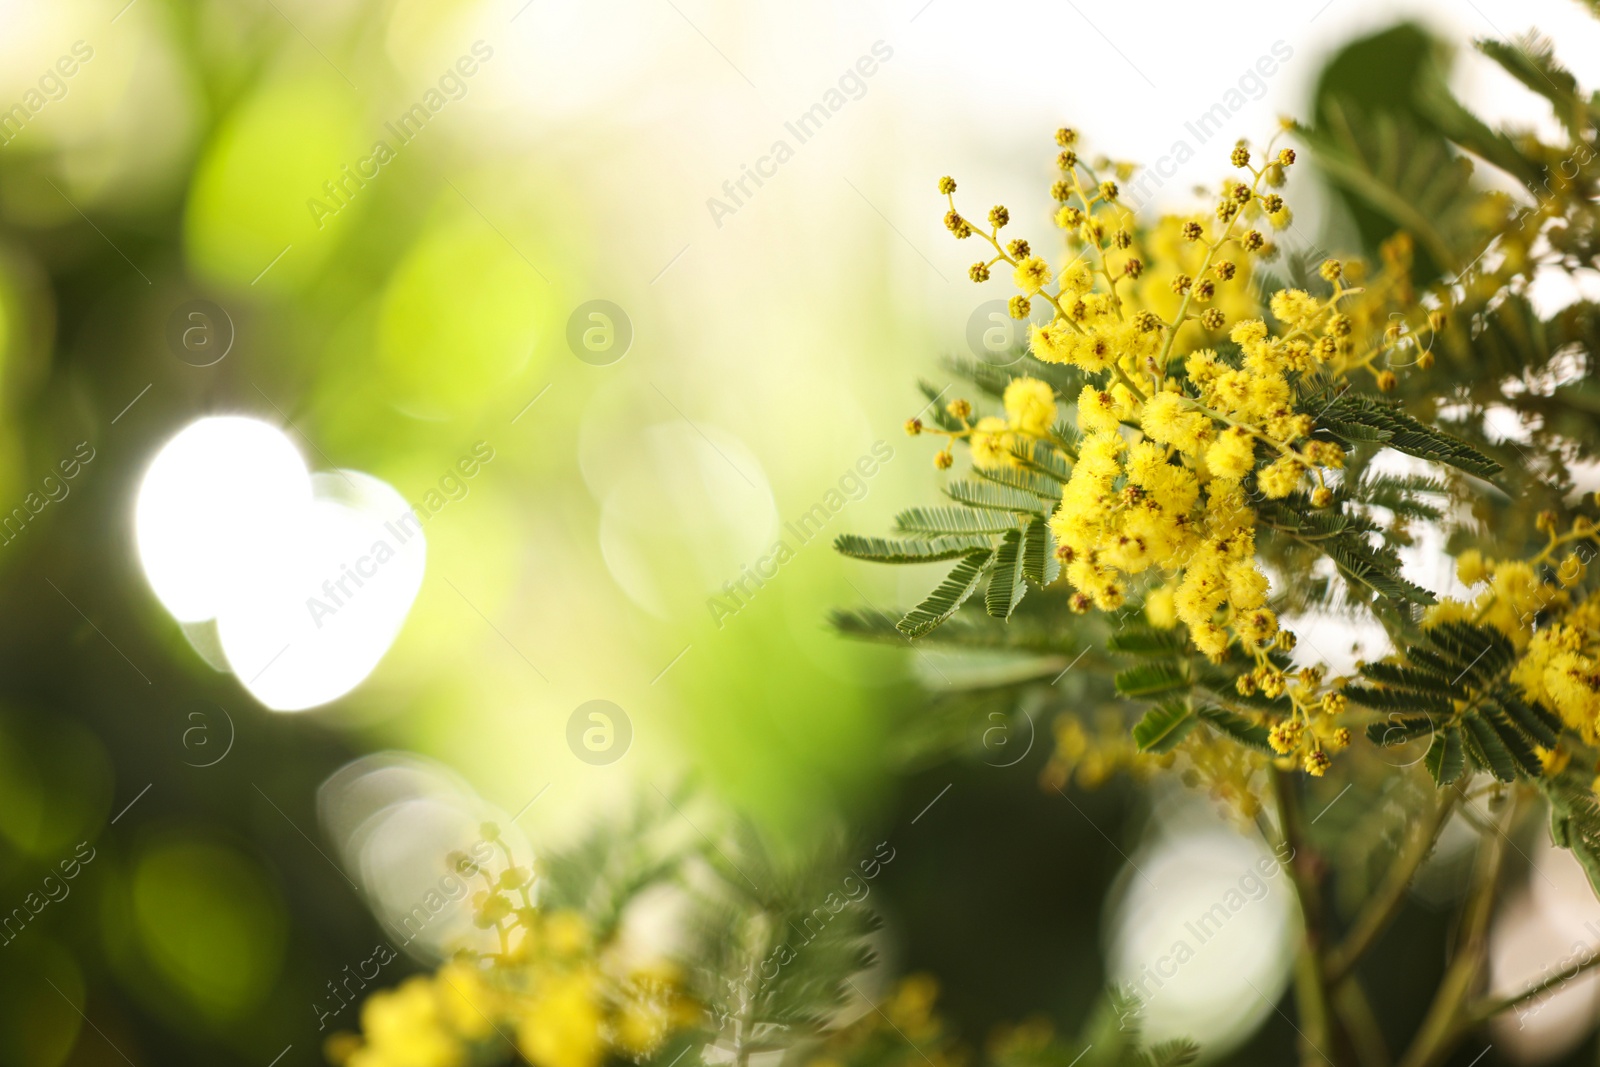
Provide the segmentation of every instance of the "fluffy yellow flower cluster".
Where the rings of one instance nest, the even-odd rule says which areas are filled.
[[[1075,782],[1082,789],[1097,789],[1120,772],[1140,781],[1173,764],[1177,756],[1171,752],[1151,757],[1139,751],[1119,710],[1112,708],[1102,708],[1091,714],[1076,711],[1059,715],[1053,723],[1054,749],[1049,760],[1040,772],[1039,781],[1046,790],[1060,790]]]
[[[1600,744],[1600,600],[1588,599],[1573,605],[1569,590],[1581,581],[1596,544],[1600,544],[1600,532],[1587,518],[1579,517],[1565,533],[1556,533],[1554,514],[1541,514],[1538,524],[1551,538],[1545,549],[1531,560],[1487,561],[1476,549],[1463,552],[1457,559],[1457,574],[1465,584],[1485,586],[1471,602],[1444,600],[1428,610],[1425,625],[1454,620],[1471,621],[1495,626],[1522,653],[1509,675],[1525,696],[1557,712],[1564,723],[1592,745]],[[1554,567],[1554,583],[1540,578],[1542,566]],[[1556,563],[1558,549],[1577,545]],[[1533,623],[1536,616],[1548,620],[1535,629]]]
[[[1230,334],[1243,356],[1234,366],[1207,346],[1188,353],[1178,374],[1172,354],[1184,325],[1193,320],[1209,336],[1222,328],[1224,315],[1217,307],[1192,314],[1191,305],[1215,301],[1219,285],[1243,281],[1227,250],[1259,254],[1267,244],[1260,231],[1235,232],[1240,221],[1265,214],[1287,220],[1281,197],[1260,195],[1262,184],[1280,185],[1294,154],[1286,150],[1258,169],[1242,145],[1233,155],[1254,180],[1226,184],[1210,228],[1198,220],[1166,222],[1199,249],[1199,281],[1179,269],[1168,285],[1180,302],[1163,317],[1149,307],[1134,284],[1146,270],[1113,181],[1100,181],[1073,149],[1075,133],[1059,131],[1061,179],[1052,191],[1063,204],[1055,220],[1068,234],[1069,257],[1051,291],[1052,269],[1023,239],[1002,247],[997,233],[1010,214],[1000,207],[990,213],[991,233],[975,229],[955,210],[952,179],[940,181],[951,205],[945,222],[959,238],[978,232],[997,254],[972,272],[976,278],[996,262],[1008,262],[1023,296],[1012,301],[1013,315],[1027,316],[1037,296],[1055,310],[1050,322],[1031,328],[1032,353],[1043,362],[1066,363],[1111,378],[1104,386],[1086,385],[1076,399],[1078,428],[1086,435],[1052,524],[1077,610],[1116,610],[1126,601],[1128,579],[1153,568],[1175,582],[1171,604],[1203,652],[1219,658],[1234,637],[1259,650],[1276,638],[1276,619],[1266,607],[1267,582],[1253,560],[1254,517],[1244,479],[1256,472],[1258,447],[1269,459],[1256,480],[1260,491],[1277,499],[1293,491],[1308,471],[1316,471],[1322,502],[1332,498],[1319,473],[1343,460],[1337,446],[1308,439],[1313,419],[1296,411],[1287,373],[1305,371],[1336,353],[1349,324],[1331,310],[1342,296],[1337,263],[1326,266],[1335,294],[1324,302],[1296,290],[1277,294],[1272,309],[1287,331],[1275,338],[1262,320],[1242,321]],[[1054,396],[1046,383],[1024,378],[1013,381],[1004,394],[1008,419],[982,418],[971,431],[973,462],[982,469],[1015,464],[1013,433],[1046,438],[1055,413]],[[1126,251],[1117,272],[1111,258]]]
[[[494,1037],[486,1010],[492,997],[479,969],[467,963],[451,963],[432,975],[413,976],[394,989],[374,993],[361,1007],[362,1039],[349,1034],[336,1034],[328,1043],[328,1054],[333,1062],[352,1067],[457,1067],[467,1061],[467,1048]]]
[[[373,994],[361,1007],[362,1035],[338,1034],[328,1042],[329,1059],[343,1067],[461,1067],[483,1061],[486,1048],[510,1042],[533,1067],[597,1067],[611,1053],[639,1059],[657,1050],[671,1033],[695,1024],[704,1013],[682,994],[675,970],[665,961],[621,966],[614,944],[597,944],[587,921],[572,911],[545,912],[535,906],[531,895],[532,871],[510,864],[496,876],[457,853],[452,864],[464,875],[481,875],[488,886],[473,898],[476,925],[498,932],[502,950],[486,957],[463,953],[430,975],[413,976],[394,989]]]
[[[1490,624],[1505,635],[1519,651],[1526,651],[1534,634],[1532,622],[1536,614],[1567,607],[1568,596],[1562,589],[1540,579],[1536,563],[1519,560],[1485,560],[1477,550],[1467,550],[1457,560],[1457,575],[1466,584],[1487,586],[1470,602],[1447,598],[1429,608],[1423,622],[1429,626],[1451,620]]]
[[[1566,615],[1562,621],[1539,631],[1529,641],[1526,655],[1513,670],[1511,677],[1529,698],[1540,701],[1557,712],[1565,723],[1580,734],[1589,745],[1600,745],[1600,603],[1590,600]]]
[[[1305,668],[1292,675],[1286,675],[1269,666],[1259,666],[1254,672],[1240,677],[1235,685],[1243,695],[1256,690],[1271,698],[1289,693],[1296,714],[1272,726],[1268,733],[1269,744],[1279,755],[1298,755],[1305,770],[1314,776],[1323,776],[1331,762],[1330,753],[1347,748],[1351,741],[1349,728],[1337,724],[1337,717],[1347,709],[1347,700],[1342,693],[1321,690],[1324,672],[1321,667]]]
[[[1294,644],[1268,605],[1271,589],[1256,557],[1257,500],[1280,500],[1304,488],[1313,507],[1332,505],[1344,451],[1317,430],[1302,382],[1340,382],[1357,367],[1373,374],[1380,388],[1392,387],[1393,373],[1373,362],[1401,340],[1398,335],[1358,351],[1353,309],[1342,308],[1364,290],[1345,283],[1362,268],[1327,259],[1319,268],[1327,296],[1289,288],[1269,299],[1270,323],[1246,288],[1252,258],[1273,255],[1272,243],[1251,222],[1287,226],[1292,213],[1277,192],[1296,156],[1286,148],[1257,166],[1242,142],[1230,158],[1250,179],[1224,182],[1211,217],[1166,218],[1146,232],[1118,202],[1118,187],[1077,156],[1075,132],[1061,130],[1056,223],[1065,232],[1066,256],[1058,271],[1024,239],[1002,242],[999,232],[1011,219],[1004,206],[991,210],[987,233],[955,209],[953,179],[940,179],[949,204],[946,225],[957,238],[982,237],[995,253],[970,271],[973,280],[985,281],[996,264],[1007,263],[1022,294],[1010,300],[1011,315],[1021,320],[1042,300],[1052,312],[1047,322],[1031,326],[1030,349],[1040,362],[1072,365],[1090,379],[1073,400],[1080,439],[1073,447],[1054,426],[1057,399],[1047,382],[1017,377],[1004,391],[1005,414],[968,422],[972,406],[962,399],[948,406],[961,427],[937,432],[969,440],[973,464],[982,471],[1015,466],[1025,438],[1047,441],[1072,459],[1071,473],[1050,523],[1076,612],[1120,610],[1138,585],[1149,621],[1166,628],[1183,622],[1196,649],[1219,662],[1235,643],[1257,659],[1258,672],[1248,684],[1270,695],[1289,694],[1296,713],[1273,736],[1279,753],[1299,755],[1308,772],[1320,774],[1349,733],[1324,721],[1320,677],[1290,685],[1267,653]],[[942,470],[954,462],[948,449],[935,460]]]
[[[959,430],[944,430],[926,426],[915,417],[906,423],[907,432],[914,435],[926,432],[945,436],[952,441],[966,438],[974,465],[982,469],[992,470],[1019,466],[1016,451],[1026,437],[1060,445],[1064,444],[1054,432],[1057,408],[1053,389],[1049,384],[1035,379],[1021,377],[1010,381],[1002,398],[1006,416],[985,416],[972,423],[972,404],[963,398],[946,404],[946,412],[961,425]],[[953,455],[948,448],[936,454],[935,466],[943,471],[953,465]]]

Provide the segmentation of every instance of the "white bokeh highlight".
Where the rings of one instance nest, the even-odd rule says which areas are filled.
[[[426,564],[425,540],[403,497],[385,482],[353,470],[313,475],[313,499],[301,523],[253,567],[243,595],[218,618],[218,630],[224,654],[243,685],[263,704],[276,710],[301,710],[329,702],[353,689],[370,674],[395,640],[420,588]]]
[[[372,672],[398,635],[421,586],[426,564],[426,539],[406,500],[386,482],[353,470],[311,474],[293,443],[275,426],[247,417],[221,416],[201,419],[177,434],[154,458],[141,484],[135,510],[136,541],[142,566],[157,598],[192,637],[197,628],[216,638],[205,643],[258,701],[272,710],[298,711],[328,703],[350,692]]]
[[[158,599],[179,622],[202,622],[216,617],[248,570],[248,563],[270,552],[286,531],[301,522],[312,501],[310,475],[297,449],[281,431],[265,422],[241,416],[203,418],[182,430],[161,449],[146,472],[138,494],[135,520],[137,547],[143,569]]]
[[[390,751],[364,756],[340,768],[317,789],[318,819],[326,836],[335,842],[341,868],[360,888],[395,945],[418,958],[437,961],[464,947],[489,952],[499,948],[493,932],[476,928],[472,921],[471,895],[483,889],[482,877],[451,870],[446,858],[456,850],[495,872],[505,867],[507,849],[520,865],[532,865],[534,858],[529,841],[509,815],[485,801],[467,781],[445,765],[414,754]],[[486,841],[482,832],[484,821],[495,823],[498,841]],[[537,900],[538,883],[531,890]]]
[[[1296,918],[1293,890],[1281,860],[1260,841],[1197,813],[1196,817],[1175,819],[1136,853],[1111,890],[1111,920],[1108,926],[1108,980],[1134,989],[1145,1034],[1153,1041],[1185,1037],[1200,1043],[1208,1059],[1223,1057],[1249,1037],[1272,1011],[1289,978],[1292,954],[1291,933]]]

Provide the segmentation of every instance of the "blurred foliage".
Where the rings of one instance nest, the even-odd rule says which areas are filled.
[[[0,915],[22,910],[5,937],[0,1062],[54,1067],[65,1062],[272,1062],[309,1062],[329,984],[369,957],[381,932],[315,818],[316,787],[359,753],[393,745],[425,751],[470,771],[485,793],[519,805],[545,781],[567,796],[526,816],[570,837],[644,779],[677,777],[690,750],[700,776],[769,827],[807,843],[849,811],[880,803],[878,691],[899,673],[891,658],[838,645],[817,621],[823,605],[846,591],[820,543],[724,630],[707,625],[704,600],[748,559],[712,554],[697,571],[666,568],[676,600],[653,614],[620,587],[598,545],[612,477],[638,471],[645,428],[666,425],[692,438],[715,418],[752,437],[762,419],[735,395],[700,403],[693,384],[716,368],[639,363],[671,348],[678,299],[622,276],[599,239],[614,214],[592,166],[613,132],[572,129],[514,76],[538,22],[468,5],[383,0],[321,4],[62,2],[8,15],[0,100],[18,102],[66,55],[75,71],[0,146],[0,476],[0,582],[10,605],[0,646]],[[398,642],[362,689],[337,705],[297,719],[256,708],[157,605],[139,573],[129,516],[144,467],[165,439],[202,414],[249,413],[290,431],[312,468],[368,471],[418,500],[480,439],[498,458],[429,531],[429,577]],[[597,291],[618,297],[654,343],[617,368],[588,367],[567,350],[567,315]],[[634,717],[637,741],[626,765],[606,771],[576,761],[563,741],[567,715],[596,694],[616,698]],[[814,497],[870,444],[840,437],[812,455],[769,464],[761,485],[787,504]],[[208,341],[229,351],[207,367],[173,339],[192,300],[209,301]],[[682,517],[653,515],[649,546],[669,561],[695,539]],[[446,101],[406,143],[389,128],[443,83]],[[96,854],[70,881],[59,870],[82,843]],[[376,140],[394,152],[371,177]],[[584,469],[577,442],[606,457]],[[92,454],[70,478],[60,464]],[[408,955],[385,978],[417,966]]]
[[[1144,801],[1121,780],[1084,796],[1051,758],[1048,720],[1059,708],[1111,704],[1098,672],[1078,669],[1044,690],[1079,651],[1044,625],[996,685],[993,664],[926,651],[913,659],[832,639],[818,609],[856,594],[818,545],[721,630],[705,623],[703,597],[737,572],[670,568],[675,618],[654,616],[613,582],[598,543],[614,456],[575,472],[572,453],[600,408],[611,426],[681,425],[714,415],[748,438],[771,433],[763,458],[786,520],[818,498],[866,448],[848,429],[802,452],[776,443],[837,405],[836,359],[868,393],[899,374],[892,361],[810,352],[800,331],[736,377],[734,363],[651,367],[657,391],[594,375],[565,351],[566,314],[616,274],[599,247],[607,217],[593,187],[610,131],[581,139],[557,121],[487,102],[480,82],[322,223],[305,201],[372,151],[374,138],[475,41],[456,4],[39,4],[6,47],[3,102],[11,103],[80,38],[94,53],[0,154],[0,469],[0,512],[29,511],[24,531],[0,535],[0,580],[8,604],[0,650],[0,915],[13,915],[0,955],[0,1063],[312,1063],[329,987],[371,956],[382,931],[316,828],[315,789],[359,753],[398,743],[472,768],[502,802],[553,779],[591,801],[559,805],[561,832],[690,750],[716,802],[745,810],[757,830],[706,822],[741,865],[771,864],[773,896],[755,896],[694,838],[668,876],[653,867],[610,899],[594,894],[597,864],[635,831],[615,828],[551,854],[545,877],[600,931],[644,888],[711,870],[699,934],[724,936],[808,906],[823,857],[861,859],[828,835],[845,812],[909,847],[883,872],[877,974],[934,970],[947,993],[936,1014],[926,980],[860,982],[885,1009],[795,1047],[799,1061],[923,1063],[884,1022],[910,1031],[941,1066],[1002,1021],[1041,1011],[1058,1026],[1015,1028],[988,1051],[999,1067],[1072,1063],[1079,1031],[1114,1063],[1121,1046],[1087,1017],[1103,976],[1095,932],[1121,850],[1094,827],[1136,835]],[[279,717],[249,705],[232,679],[213,671],[153,601],[139,574],[127,521],[144,463],[174,430],[201,414],[248,411],[290,428],[314,466],[367,469],[416,499],[476,440],[521,442],[431,538],[430,578],[400,641],[362,691],[324,714]],[[560,731],[596,679],[621,689],[641,734],[636,773],[577,779]],[[1398,1015],[1417,1008],[1443,918],[1415,915],[1382,958],[1395,965],[1382,999]],[[183,363],[167,340],[173,311],[200,297],[229,315],[235,347],[212,368]],[[792,423],[749,404],[748,391],[783,357],[817,366],[815,380],[791,379]],[[864,950],[842,936],[837,959],[783,1007],[814,1016],[842,995],[833,973]],[[83,441],[96,451],[66,495],[35,512],[24,503]],[[885,265],[865,255],[869,287],[817,291],[863,317],[888,299]],[[648,513],[660,559],[691,559],[698,540],[686,518]],[[1375,91],[1361,106],[1394,110],[1404,96],[1387,61],[1340,78]],[[707,324],[676,322],[673,298],[646,294],[628,305],[637,322],[702,337]],[[1295,1035],[1275,1019],[1240,1057],[1281,1061]],[[1083,817],[1031,786],[1041,772],[1070,789]],[[876,317],[864,329],[868,350],[905,343]],[[1581,417],[1531,392],[1516,403],[1561,421]],[[556,678],[552,695],[490,625]],[[972,801],[923,819],[946,785]],[[901,684],[912,672],[950,695],[928,700]],[[709,1002],[721,967],[685,978]],[[418,963],[404,955],[380,981],[400,984]],[[642,434],[621,441],[621,455],[649,452]]]
[[[1301,858],[1289,865],[1305,924],[1295,989],[1301,1063],[1384,1063],[1392,1043],[1408,1064],[1442,1064],[1474,1028],[1527,997],[1485,995],[1489,924],[1509,833],[1536,834],[1546,812],[1552,842],[1572,852],[1600,894],[1600,804],[1595,801],[1600,679],[1593,575],[1596,462],[1594,304],[1579,294],[1541,312],[1534,287],[1593,270],[1600,95],[1587,97],[1537,34],[1477,48],[1551,106],[1559,134],[1490,128],[1447,90],[1448,54],[1421,28],[1405,24],[1352,45],[1323,70],[1311,125],[1293,127],[1342,205],[1349,233],[1319,236],[1320,245],[1350,239],[1372,265],[1281,255],[1257,233],[1233,234],[1235,217],[1287,227],[1292,216],[1270,187],[1275,157],[1241,141],[1232,160],[1255,184],[1225,183],[1215,213],[1152,221],[1127,216],[1103,174],[1127,178],[1132,165],[1081,156],[1076,133],[1063,129],[1056,196],[1069,253],[1058,294],[1026,241],[1002,242],[1005,208],[968,220],[951,201],[946,227],[995,257],[972,266],[972,281],[1015,267],[1014,318],[1048,300],[1056,317],[1004,366],[956,359],[948,368],[973,397],[928,385],[907,432],[945,439],[934,466],[951,469],[956,445],[968,445],[972,464],[940,485],[948,503],[901,512],[892,539],[842,535],[835,547],[851,558],[903,566],[941,562],[944,579],[910,609],[861,608],[834,616],[844,634],[881,642],[964,650],[965,683],[920,735],[926,750],[961,751],[982,722],[1055,714],[1057,747],[1043,784],[1095,786],[1121,768],[1141,778],[1170,767]],[[1375,1012],[1361,985],[1380,968],[1357,964],[1388,930],[1457,803],[1489,795],[1492,815],[1461,815],[1481,839],[1434,1003],[1408,1020],[1387,1005]],[[1366,727],[1367,739],[1335,762],[1338,796],[1359,785],[1382,814],[1404,793],[1412,806],[1373,853],[1370,819],[1312,829],[1302,818],[1317,778],[1355,737],[1337,722]],[[1211,311],[1186,317],[1188,295],[1230,238],[1268,263],[1254,265],[1264,325]],[[1330,669],[1323,651],[1278,628],[1278,612],[1296,629],[1321,619],[1369,619],[1382,661]],[[1179,228],[1202,248],[1172,291],[1185,295],[1176,315],[1135,284],[1145,260],[1183,257],[1159,235]],[[1402,550],[1446,544],[1459,561],[1456,589],[1433,592],[1402,574]],[[1263,559],[1274,577],[1270,603],[1205,553],[1230,548],[1239,514],[1251,532],[1239,555]],[[1297,343],[1316,352],[1285,372],[1291,385],[1278,412],[1253,412],[1248,394]],[[1243,422],[1257,450],[1234,463],[1222,444]],[[1318,468],[1328,443],[1337,446],[1339,474],[1328,489]],[[1391,787],[1426,770],[1443,795]],[[1246,490],[1220,524],[1216,513],[1241,476]],[[1420,740],[1426,756],[1402,760],[1384,750]],[[1292,433],[1273,428],[1286,409],[1306,417]],[[1219,443],[1180,422],[1193,409]],[[1299,440],[1292,478],[1275,471]],[[1328,888],[1337,887],[1341,914],[1324,909]],[[1394,451],[1429,462],[1401,467]],[[1058,422],[1056,400],[1077,408]]]
[[[890,981],[875,950],[880,921],[864,903],[900,854],[887,840],[871,848],[837,841],[795,862],[772,857],[748,824],[730,823],[682,794],[639,807],[631,818],[525,867],[501,849],[498,826],[486,825],[478,845],[452,856],[457,870],[484,881],[473,902],[477,926],[498,935],[499,951],[462,951],[434,974],[373,995],[362,1005],[362,1034],[338,1033],[326,1042],[331,1060],[349,1067],[442,1067],[451,1063],[525,1061],[556,1067],[587,1067],[614,1060],[665,1066],[694,1051],[702,1062],[750,1063],[757,1056],[795,1065],[821,1064],[957,1067],[972,1058],[936,1010],[939,984],[926,974]],[[1081,1037],[1065,1038],[1043,1019],[996,1033],[985,1058],[999,1067],[1044,1067],[1078,1061],[1095,1067],[1179,1067],[1196,1061],[1193,1043],[1172,1040],[1147,1046],[1129,999],[1114,992],[1098,1007]],[[667,950],[628,942],[652,924],[640,914],[670,909],[676,931]],[[709,833],[694,837],[673,826],[686,803]]]

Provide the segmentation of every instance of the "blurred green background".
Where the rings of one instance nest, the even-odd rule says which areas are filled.
[[[26,511],[0,550],[0,910],[26,909],[0,948],[0,1064],[317,1063],[327,985],[388,935],[319,805],[318,787],[354,758],[395,749],[422,755],[545,848],[655,789],[689,780],[796,849],[843,824],[901,849],[875,901],[888,919],[892,966],[937,974],[949,1013],[969,1039],[1036,1012],[1073,1026],[1099,990],[1108,893],[1152,816],[1148,799],[1120,782],[1069,803],[1037,786],[1054,708],[1038,708],[1039,736],[1021,763],[996,768],[986,722],[956,725],[956,762],[904,762],[898,734],[961,665],[836,639],[824,625],[832,605],[906,603],[928,579],[844,565],[826,546],[838,532],[875,530],[931,484],[931,453],[899,432],[940,352],[963,351],[1000,291],[966,286],[964,251],[944,242],[933,180],[946,171],[1042,233],[1052,131],[1065,115],[1116,156],[1158,156],[1277,39],[1295,55],[1217,142],[1271,133],[1277,111],[1308,113],[1324,65],[1345,43],[1393,18],[1392,4],[1340,0],[1326,13],[1258,3],[1228,26],[1195,9],[1156,31],[1130,13],[916,3],[760,10],[729,3],[216,0],[6,3],[0,54],[0,452],[0,511]],[[197,417],[243,413],[282,427],[314,470],[359,469],[419,501],[480,441],[495,457],[427,526],[428,573],[398,641],[351,695],[300,715],[270,712],[206,659],[150,592],[136,556],[131,517],[141,475],[164,442]],[[1383,1018],[1403,1033],[1443,964],[1427,955],[1446,916],[1427,912],[1390,943]],[[1416,29],[1333,69],[1370,104],[1406,108],[1412,68],[1436,45]],[[598,767],[568,747],[568,719],[586,700],[612,701],[632,724],[626,756]],[[1306,241],[1374,241],[1335,201],[1308,189],[1299,225]],[[593,300],[621,309],[627,350],[577,351]],[[1275,1015],[1233,1062],[1283,1062],[1294,1032]],[[842,85],[847,102],[804,144],[785,125]],[[1154,200],[1168,206],[1222,169],[1215,144]],[[1495,29],[1438,4],[1426,31],[1449,43]],[[782,538],[793,555],[734,600],[728,590]],[[194,301],[205,301],[209,365],[181,340]],[[59,499],[45,478],[92,453]],[[863,55],[878,57],[873,75],[842,83]],[[785,531],[821,503],[806,541]],[[797,149],[781,166],[765,163],[779,139]]]

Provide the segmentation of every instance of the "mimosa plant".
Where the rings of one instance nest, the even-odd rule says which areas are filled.
[[[944,501],[901,512],[891,538],[841,536],[837,549],[860,561],[947,566],[931,593],[904,613],[840,612],[837,627],[860,638],[1007,655],[1025,664],[929,708],[980,732],[991,709],[1051,708],[1058,714],[1045,785],[1092,787],[1113,774],[1172,775],[1203,791],[1286,860],[1299,906],[1294,1016],[1304,1065],[1389,1063],[1363,983],[1362,963],[1401,913],[1412,880],[1453,818],[1478,835],[1440,986],[1396,1062],[1406,1067],[1437,1065],[1486,1020],[1545,995],[1600,962],[1599,952],[1509,996],[1489,992],[1486,938],[1515,838],[1545,831],[1600,885],[1600,581],[1589,568],[1600,540],[1600,502],[1579,490],[1579,473],[1600,454],[1599,306],[1582,300],[1541,315],[1530,294],[1536,277],[1593,269],[1600,261],[1595,144],[1600,108],[1536,39],[1480,47],[1555,109],[1563,138],[1494,131],[1438,87],[1416,103],[1426,128],[1332,104],[1314,128],[1289,124],[1267,145],[1236,144],[1216,195],[1193,214],[1145,218],[1122,203],[1132,164],[1088,158],[1074,129],[1057,131],[1052,236],[1017,236],[1007,207],[967,215],[951,178],[937,181],[946,228],[976,253],[972,281],[1011,283],[1010,314],[1030,323],[1026,348],[1006,361],[952,359],[952,385],[927,384],[907,432],[933,439]],[[684,841],[645,815],[570,852],[490,869],[456,857],[483,884],[472,906],[491,942],[366,1003],[362,1035],[340,1035],[328,1047],[348,1067],[443,1067],[524,1059],[538,1067],[734,1062],[775,1056],[788,1067],[957,1064],[964,1053],[935,1013],[932,980],[916,975],[889,986],[876,971],[871,913],[838,898],[829,863],[779,863],[753,834],[733,829]],[[1111,989],[1088,1032],[1069,1040],[1033,1023],[1002,1034],[987,1051],[998,1067],[1192,1063],[1199,1051],[1186,1041],[1146,1046],[1128,990]],[[1284,251],[1292,177],[1310,164],[1387,231],[1371,256],[1307,258]],[[1307,804],[1340,798],[1357,811],[1391,800],[1395,781],[1423,781],[1382,873],[1351,906],[1330,891],[1342,876],[1337,819],[1313,827]],[[652,954],[628,948],[629,907],[656,890],[679,900],[677,944]],[[1363,624],[1382,648],[1355,665],[1327,659],[1302,632],[1323,615]],[[1460,585],[1435,589],[1410,548],[1444,546]]]

